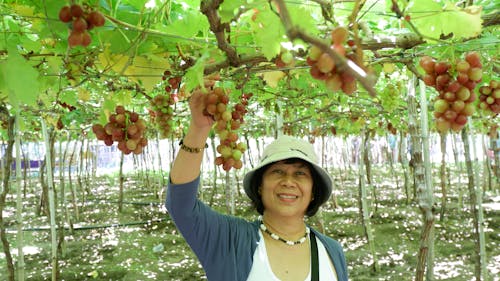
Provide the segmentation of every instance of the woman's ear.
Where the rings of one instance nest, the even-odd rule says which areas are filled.
[[[258,193],[260,196],[262,192],[262,188],[260,185],[258,188]]]

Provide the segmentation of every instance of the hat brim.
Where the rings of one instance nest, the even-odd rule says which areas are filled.
[[[301,159],[310,164],[315,171],[318,176],[315,180],[314,184],[321,188],[326,192],[319,193],[322,195],[321,198],[316,198],[322,204],[326,202],[329,198],[331,194],[333,181],[329,174],[323,168],[312,162],[303,154],[297,151],[287,151],[282,153],[276,153],[263,160],[259,165],[255,167],[251,170],[246,173],[243,180],[243,184],[245,192],[249,198],[253,201],[259,200],[258,195],[256,183],[254,179],[256,172],[268,165],[286,159],[297,158]]]

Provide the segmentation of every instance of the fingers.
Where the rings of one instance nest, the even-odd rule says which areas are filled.
[[[220,80],[220,73],[214,73],[204,77],[204,82],[203,87],[198,87],[194,89],[191,93],[189,100],[190,109],[193,114],[202,112],[206,116],[210,117],[211,121],[214,117],[207,113],[206,108],[206,103],[205,98],[206,100],[207,93],[212,92],[216,83]]]

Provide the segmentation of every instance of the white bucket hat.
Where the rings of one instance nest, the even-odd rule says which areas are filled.
[[[318,165],[318,158],[314,150],[314,147],[309,142],[286,135],[282,135],[275,140],[265,148],[261,157],[260,162],[255,168],[251,170],[244,176],[243,183],[244,189],[248,197],[254,202],[259,200],[258,196],[258,186],[254,186],[258,183],[254,180],[255,172],[269,164],[279,161],[292,158],[299,158],[311,164],[317,175],[314,179],[314,185],[323,189],[324,192],[318,192],[315,195],[316,204],[321,205],[329,199],[332,191],[332,179],[325,169],[324,169]]]

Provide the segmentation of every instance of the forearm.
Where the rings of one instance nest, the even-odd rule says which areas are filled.
[[[204,153],[202,149],[199,153],[189,152],[183,149],[180,149],[173,163],[170,173],[170,181],[175,184],[181,184],[193,181],[200,173],[200,168]],[[204,127],[200,128],[191,124],[186,135],[183,139],[183,143],[188,147],[197,148],[204,148],[210,131],[210,127]]]

